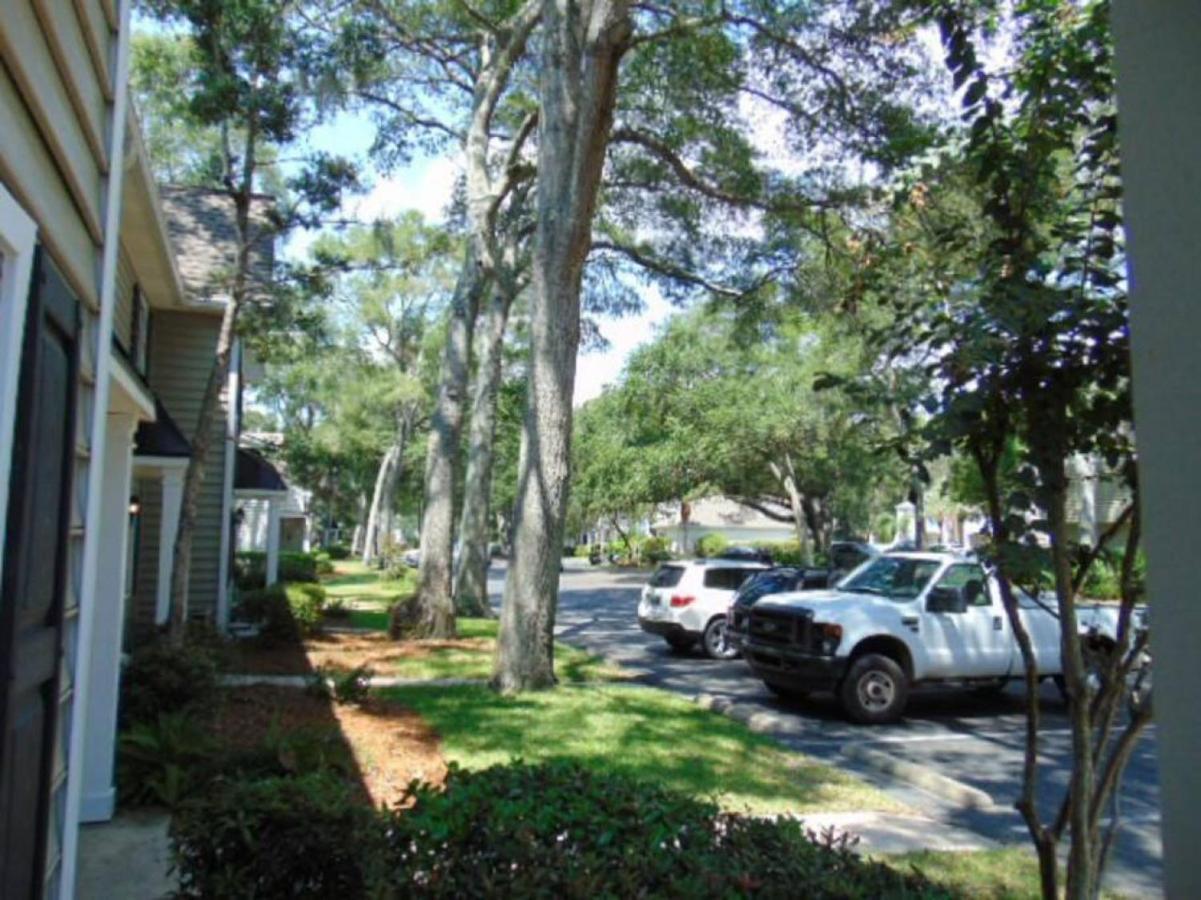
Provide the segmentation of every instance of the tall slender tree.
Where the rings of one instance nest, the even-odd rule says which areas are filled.
[[[342,188],[354,183],[354,169],[344,162],[322,154],[306,160],[289,180],[293,196],[278,203],[265,202],[259,192],[265,163],[273,150],[293,145],[315,120],[315,109],[305,89],[306,37],[294,7],[283,8],[266,0],[247,0],[234,6],[203,0],[158,0],[148,6],[155,14],[183,26],[192,48],[186,78],[177,86],[186,99],[177,108],[198,126],[217,131],[220,151],[216,182],[228,200],[237,238],[233,266],[223,276],[226,300],[210,373],[197,415],[174,550],[169,631],[172,641],[182,641],[187,617],[188,578],[200,490],[211,449],[220,395],[226,381],[242,308],[251,298],[263,298],[271,287],[256,278],[256,262],[277,234],[294,225],[311,223],[338,207]]]

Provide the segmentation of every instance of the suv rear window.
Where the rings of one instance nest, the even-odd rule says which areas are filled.
[[[749,578],[755,574],[757,570],[746,568],[710,568],[704,572],[703,587],[735,591]]]
[[[674,587],[678,585],[684,572],[684,568],[681,566],[665,565],[660,567],[652,576],[649,583],[651,587]]]

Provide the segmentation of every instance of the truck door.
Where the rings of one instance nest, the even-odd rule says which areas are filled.
[[[987,579],[981,567],[973,563],[957,563],[950,566],[926,594],[922,616],[922,640],[926,647],[930,676],[977,678],[1007,675],[1010,669],[1011,653],[1010,629],[1002,609],[992,601]]]

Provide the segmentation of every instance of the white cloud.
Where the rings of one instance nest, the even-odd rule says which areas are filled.
[[[351,216],[359,220],[370,221],[379,218],[390,218],[408,210],[415,210],[431,221],[442,221],[460,171],[457,161],[449,156],[420,159],[397,175],[380,178],[366,195],[348,205]]]

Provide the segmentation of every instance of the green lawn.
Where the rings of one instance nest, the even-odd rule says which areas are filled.
[[[1011,847],[999,850],[960,852],[945,851],[941,852],[927,851],[895,855],[880,855],[875,858],[906,871],[915,869],[935,881],[974,898],[985,900],[1026,900],[1040,897],[1037,857],[1031,847]]]
[[[491,677],[499,622],[490,619],[460,618],[457,622],[458,638],[473,642],[469,647],[441,641],[402,642],[397,644],[398,652],[390,656],[385,664],[374,665],[377,674],[416,679],[470,679],[485,680]],[[627,677],[621,669],[579,649],[556,642],[555,656],[556,670],[561,680],[567,682],[620,681]],[[387,628],[387,612],[355,610],[346,622],[351,625],[382,631]],[[411,653],[402,651],[419,648],[421,652]]]
[[[730,809],[764,814],[811,810],[897,809],[895,801],[849,774],[788,751],[734,722],[659,689],[611,685],[563,688],[513,697],[500,696],[484,687],[390,689],[386,693],[421,714],[440,736],[444,757],[472,770],[518,758],[531,761],[565,757],[599,770],[620,771],[695,796],[713,799]]]
[[[335,563],[335,575],[324,577],[321,582],[330,600],[338,599],[345,603],[384,604],[399,594],[412,593],[416,588],[416,570],[407,570],[405,578],[397,580],[382,580],[379,571],[368,567],[355,560],[343,560]]]

